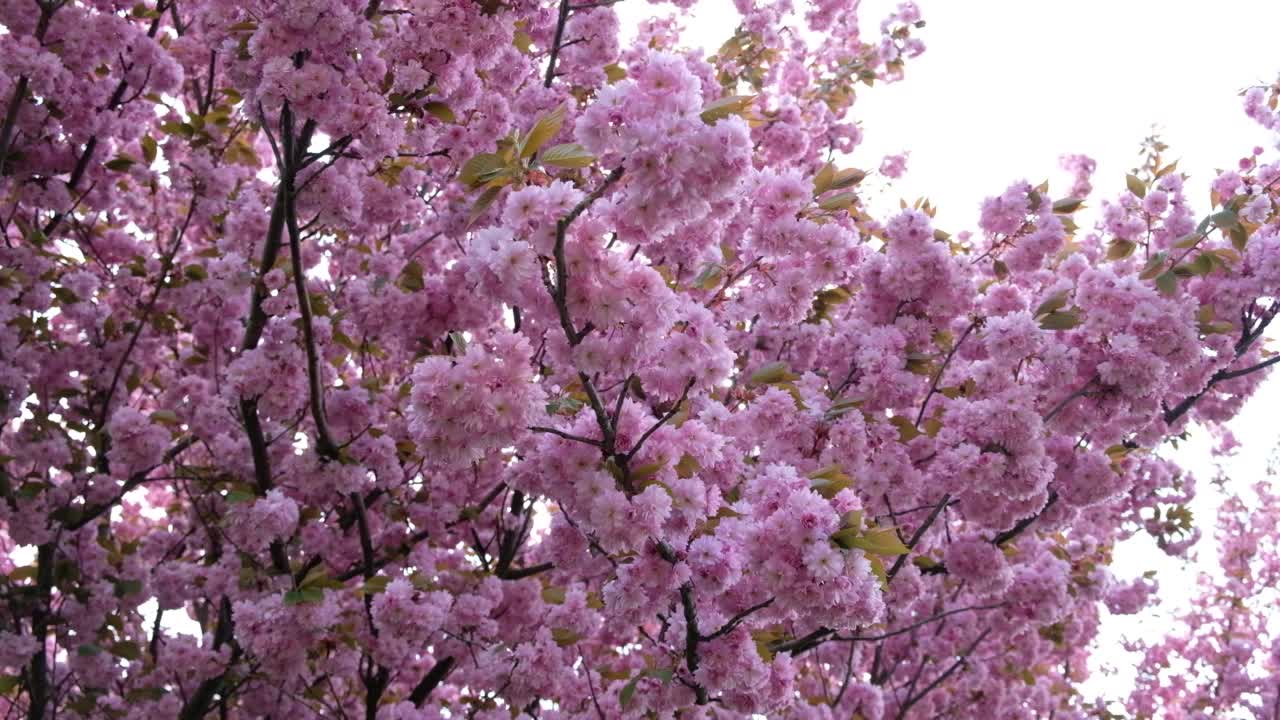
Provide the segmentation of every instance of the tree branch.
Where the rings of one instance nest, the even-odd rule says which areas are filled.
[[[909,550],[914,549],[925,533],[931,526],[950,502],[951,494],[944,494],[942,500],[937,504],[923,523],[916,529],[911,538],[906,544]],[[886,577],[886,582],[891,581],[902,568],[909,554],[905,553],[898,556]]]
[[[970,334],[979,324],[977,320],[972,320],[961,336],[948,352],[944,361],[932,378],[930,387],[918,413],[914,426],[918,428],[923,419],[929,402],[936,392],[939,384],[948,366],[961,345]]]
[[[689,582],[680,587],[680,596],[686,628],[685,637],[685,660],[687,665],[698,705],[706,705],[709,701],[706,690],[693,679],[699,666],[700,660],[698,653],[698,648],[700,637],[698,626],[698,621],[692,595],[692,586]]]
[[[451,655],[438,660],[411,692],[408,699],[416,708],[421,708],[429,697],[432,691],[444,681],[453,668],[455,661]]]
[[[561,0],[559,7],[556,26],[553,41],[550,50],[549,61],[544,80],[544,88],[550,88],[554,81],[556,64],[562,44],[564,30],[571,11],[569,0]]]
[[[1196,402],[1207,393],[1219,382],[1241,376],[1268,366],[1267,362],[1259,364],[1242,370],[1228,372],[1225,368],[1214,373],[1204,388],[1198,392],[1185,398],[1172,408],[1164,410],[1163,419],[1167,425],[1172,425],[1193,408]],[[1244,356],[1261,336],[1280,310],[1280,305],[1273,304],[1258,320],[1257,325],[1251,328],[1245,321],[1239,341],[1235,344],[1233,362]],[[1268,363],[1274,363],[1277,359],[1271,359]],[[1246,319],[1249,313],[1245,311]]]
[[[774,602],[775,598],[770,598],[736,614],[731,619],[710,635],[704,636],[700,639],[704,641],[709,641],[717,639],[728,634],[738,627],[748,616],[758,611],[768,607]]]
[[[835,636],[830,639],[834,641],[855,643],[860,642],[872,642],[884,640],[895,636],[911,632],[921,627],[953,615],[966,612],[1002,608],[1007,603],[996,603],[992,604],[969,606],[946,611],[904,627],[891,631],[876,635]]]
[[[695,378],[690,378],[686,383],[680,397],[673,406],[644,433],[626,455],[626,460],[628,464],[642,448],[645,443],[654,433],[675,416],[679,412],[680,408],[687,399],[689,393],[695,382]]]
[[[982,641],[990,634],[992,628],[987,628],[969,645],[951,666],[917,694],[908,698],[906,702],[902,704],[896,717],[900,720],[906,717],[907,712],[930,692],[939,686],[961,666],[967,662],[968,658]]]

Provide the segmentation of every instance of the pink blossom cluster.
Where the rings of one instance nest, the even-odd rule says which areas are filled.
[[[1199,431],[1220,436],[1277,361],[1266,343],[1280,308],[1280,161],[1256,147],[1213,177],[1205,206],[1153,139],[1142,167],[1126,178],[1095,178],[1092,158],[1068,154],[1054,183],[1012,182],[983,201],[969,230],[942,227],[924,199],[881,213],[862,184],[870,172],[901,178],[910,150],[864,164],[854,106],[860,94],[903,78],[923,48],[921,10],[909,1],[876,20],[848,2],[741,1],[714,54],[690,49],[680,24],[694,3],[675,1],[627,37],[613,6],[564,0],[150,0],[140,3],[13,0],[0,8],[0,562],[0,711],[29,718],[273,717],[468,718],[1097,718],[1269,717],[1276,711],[1280,650],[1268,615],[1277,582],[1275,494],[1267,482],[1227,500],[1219,521],[1221,568],[1167,637],[1131,645],[1143,657],[1129,698],[1085,697],[1103,614],[1144,615],[1160,600],[1160,576],[1121,577],[1111,563],[1118,543],[1145,534],[1170,556],[1186,556],[1209,526],[1191,511],[1198,480],[1169,459],[1170,442]],[[1276,129],[1275,87],[1247,91],[1244,110],[1266,130]]]

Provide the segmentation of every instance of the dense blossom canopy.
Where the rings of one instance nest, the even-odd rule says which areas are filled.
[[[1280,308],[1280,165],[1256,149],[1213,180],[1211,205],[1193,204],[1156,143],[1119,193],[1093,195],[1092,159],[1066,155],[1060,184],[1017,182],[985,201],[973,232],[944,232],[927,201],[876,214],[860,187],[905,173],[907,154],[857,163],[856,94],[897,79],[922,48],[920,12],[910,2],[868,26],[853,0],[736,0],[739,23],[711,57],[680,42],[680,0],[623,44],[614,0],[0,0],[0,486],[0,711],[30,718],[749,718],[1141,718],[1276,717],[1280,652],[1264,589],[1280,580],[1280,497],[1265,483],[1224,506],[1222,576],[1208,576],[1184,623],[1144,652],[1134,693],[1105,706],[1080,692],[1103,613],[1139,613],[1155,599],[1157,578],[1116,579],[1108,568],[1115,543],[1143,532],[1178,556],[1199,536],[1187,507],[1196,483],[1160,452],[1193,423],[1220,428],[1258,387],[1272,362],[1263,334]],[[1280,129],[1276,86],[1247,92],[1244,109],[1262,125]]]

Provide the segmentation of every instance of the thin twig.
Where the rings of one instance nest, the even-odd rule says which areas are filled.
[[[951,499],[951,495],[947,493],[943,497],[923,523],[916,529],[911,538],[906,544],[909,550],[915,548],[922,538],[924,534],[931,526],[949,503]],[[898,556],[894,564],[886,576],[886,581],[891,581],[904,565],[909,553],[905,553]]]
[[[834,636],[832,641],[848,642],[852,643],[881,641],[895,636],[911,632],[921,627],[953,615],[966,612],[1002,608],[1007,603],[994,603],[994,604],[970,606],[949,610],[912,624],[895,630],[876,635]]]
[[[917,694],[910,697],[899,709],[897,716],[899,720],[906,717],[908,710],[934,689],[940,685],[949,677],[956,672],[959,667],[967,662],[968,658],[982,641],[991,633],[991,628],[987,628],[970,644],[951,666]]]
[[[949,350],[944,361],[933,376],[930,387],[922,403],[914,424],[918,428],[925,414],[929,402],[937,391],[940,382],[949,364],[961,345],[970,334],[979,324],[977,320],[973,320],[953,346]]]
[[[711,641],[728,634],[738,627],[748,616],[760,610],[767,608],[774,602],[774,598],[770,598],[740,612],[735,615],[717,630],[710,635],[704,636],[700,639],[704,641]]]

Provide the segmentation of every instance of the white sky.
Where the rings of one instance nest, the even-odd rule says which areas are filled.
[[[908,174],[872,203],[894,208],[898,198],[929,197],[938,209],[937,224],[950,232],[975,228],[980,201],[1021,178],[1037,183],[1049,178],[1052,193],[1065,194],[1071,183],[1057,163],[1061,153],[1084,153],[1096,159],[1095,196],[1111,196],[1124,187],[1124,173],[1138,164],[1139,144],[1157,123],[1169,160],[1180,159],[1179,170],[1190,174],[1191,200],[1207,210],[1207,187],[1216,169],[1232,167],[1257,144],[1274,151],[1276,140],[1242,114],[1239,92],[1245,87],[1272,82],[1280,68],[1276,31],[1280,26],[1280,0],[1074,0],[1070,2],[1035,0],[918,0],[927,26],[916,32],[929,49],[907,65],[905,82],[864,90],[853,109],[866,137],[846,164],[868,170],[877,168],[883,155],[910,150]],[[1199,568],[1171,561],[1147,539],[1138,538],[1117,548],[1113,570],[1123,579],[1157,568],[1162,610],[1143,619],[1106,617],[1093,669],[1117,668],[1113,676],[1095,675],[1086,690],[1115,699],[1126,697],[1135,660],[1120,648],[1124,634],[1154,637],[1170,628],[1167,617],[1187,600]],[[1217,563],[1212,533],[1218,497],[1210,483],[1218,462],[1235,484],[1246,485],[1262,476],[1280,430],[1271,411],[1280,400],[1280,382],[1273,377],[1231,425],[1244,448],[1230,458],[1212,458],[1213,439],[1200,430],[1172,456],[1198,477],[1201,495],[1192,508],[1205,537],[1196,553],[1210,566]],[[687,23],[686,41],[713,53],[737,25],[731,0],[703,0]],[[872,33],[897,1],[866,0],[860,14],[863,31]],[[617,5],[624,29],[654,13],[655,7],[639,1]]]

